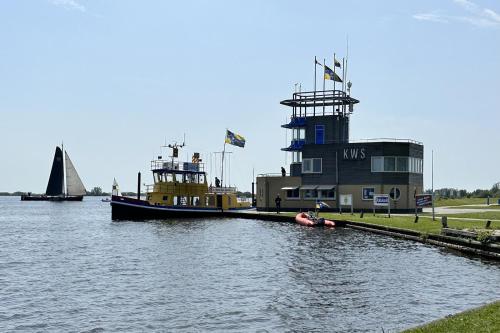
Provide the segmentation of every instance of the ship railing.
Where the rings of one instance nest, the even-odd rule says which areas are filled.
[[[221,194],[234,193],[238,190],[237,189],[236,187],[221,187],[209,186],[208,191],[209,189],[209,193]]]
[[[170,160],[151,160],[151,170],[164,170],[162,169],[173,171],[183,171],[200,172],[204,172],[204,163],[181,162],[173,162]]]

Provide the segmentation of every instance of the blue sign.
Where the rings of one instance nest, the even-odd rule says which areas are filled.
[[[374,207],[375,206],[388,206],[389,204],[389,196],[384,194],[385,195],[374,195],[373,200]]]

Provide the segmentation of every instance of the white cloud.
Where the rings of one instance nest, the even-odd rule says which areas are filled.
[[[471,24],[478,27],[496,27],[500,26],[500,15],[491,9],[483,8],[474,2],[467,0],[453,0],[453,2],[470,14],[468,15],[448,15],[440,14],[435,11],[428,13],[415,14],[412,18],[422,21],[429,21],[439,23],[449,23],[453,21]]]
[[[483,10],[484,16],[488,17],[492,20],[497,22],[500,23],[500,15],[492,10],[486,8]]]
[[[83,12],[86,12],[86,7],[74,0],[50,0],[50,1],[53,5],[60,6],[61,6],[67,9],[76,10]]]
[[[420,14],[417,14],[413,15],[413,18],[423,21],[428,21],[442,23],[449,23],[449,21],[443,16],[439,14],[433,13],[424,13]]]

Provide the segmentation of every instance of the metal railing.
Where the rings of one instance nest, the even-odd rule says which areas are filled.
[[[200,172],[204,172],[204,163],[179,162],[174,162],[167,160],[151,160],[151,170],[161,170],[163,169],[171,171],[183,171]]]
[[[208,191],[210,192],[208,193],[222,194],[233,193],[237,192],[237,188],[235,187],[221,187],[209,186]]]

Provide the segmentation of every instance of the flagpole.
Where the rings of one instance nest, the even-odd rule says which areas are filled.
[[[315,104],[316,90],[316,69],[317,59],[315,55],[314,66],[314,94],[313,92],[314,96],[314,100],[313,104],[314,102],[313,111],[313,116],[315,116],[315,108],[316,102]]]
[[[347,69],[348,65],[349,49],[349,41],[348,36],[347,34],[346,40],[347,48],[346,52],[345,67],[345,80],[343,81],[347,81]]]
[[[226,143],[226,139],[224,141],[224,146],[222,154],[222,158],[221,175],[221,187],[223,187],[224,167],[224,161],[225,151]],[[227,131],[228,131],[226,128],[226,137],[227,139]]]
[[[334,52],[334,67],[333,65],[334,69],[333,68],[334,72],[334,81],[333,79],[334,83],[334,92],[335,90],[335,84],[336,86],[335,82],[336,82],[335,78],[336,68],[335,63],[336,65],[335,60],[336,62],[336,56]]]
[[[325,60],[324,58],[323,65],[323,72],[324,70],[323,77],[323,117],[325,114],[325,73],[324,75],[325,71]]]
[[[343,80],[342,85],[342,90],[344,93],[345,89],[345,58],[343,58],[342,67],[342,82]]]

